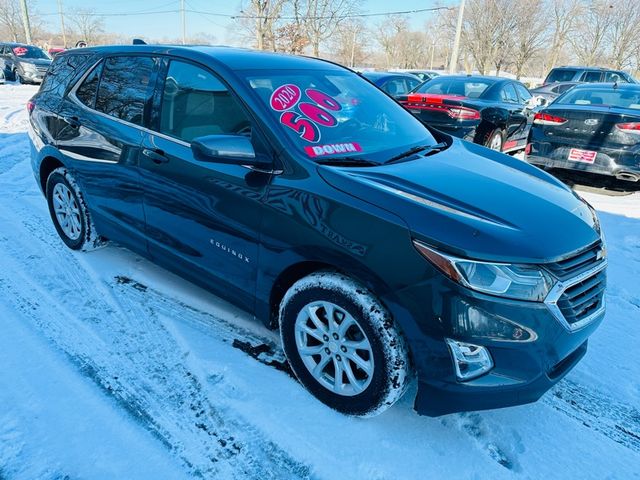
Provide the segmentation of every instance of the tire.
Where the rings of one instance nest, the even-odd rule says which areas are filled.
[[[97,234],[84,198],[81,191],[73,177],[66,168],[61,167],[52,171],[46,182],[46,196],[50,214],[55,228],[59,236],[70,249],[87,251],[103,246],[107,242]],[[69,223],[65,222],[65,218],[69,218]]]
[[[488,136],[485,145],[486,147],[496,151],[502,151],[504,144],[504,134],[502,130],[498,129],[493,131]]]
[[[407,346],[403,336],[395,325],[389,312],[371,292],[354,280],[340,273],[326,271],[314,273],[296,282],[287,292],[280,305],[280,332],[285,354],[296,377],[315,397],[330,407],[342,413],[355,416],[370,417],[381,413],[400,399],[407,389],[411,371]],[[315,367],[320,373],[311,373]]]

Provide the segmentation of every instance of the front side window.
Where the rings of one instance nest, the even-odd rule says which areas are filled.
[[[517,92],[520,99],[520,103],[526,103],[530,98],[531,100],[532,96],[528,89],[523,85],[516,82],[515,87]]]
[[[105,59],[95,104],[95,109],[101,112],[119,119],[138,125],[142,125],[143,121],[145,104],[150,94],[149,84],[155,63],[153,58],[144,56],[136,57],[118,56]]]
[[[501,93],[501,97],[505,102],[512,103],[519,103],[516,91],[513,84],[509,83],[502,88]]]
[[[308,157],[335,155],[340,157],[361,155],[369,161],[382,162],[410,146],[421,145],[432,145],[437,143],[423,124],[396,102],[360,76],[345,70],[302,69],[277,71],[257,70],[245,72],[245,80],[266,107],[274,124]]]
[[[242,134],[247,135],[251,133],[251,124],[243,108],[221,81],[209,71],[189,63],[178,61],[170,62],[165,82],[162,99],[160,119],[160,132],[167,135],[189,142],[199,137],[210,135],[225,135]]]
[[[382,89],[389,94],[393,96],[398,95],[406,94],[410,90],[407,86],[404,78],[394,78],[389,80],[383,85]]]

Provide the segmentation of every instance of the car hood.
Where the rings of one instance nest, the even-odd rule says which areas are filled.
[[[599,236],[594,227],[594,220],[589,207],[561,182],[537,168],[515,158],[461,140],[453,139],[451,146],[440,153],[386,166],[355,168],[318,167],[321,176],[332,186],[360,199],[392,212],[405,220],[414,237],[450,253],[478,260],[531,263],[542,263],[557,260],[598,240]]]
[[[48,67],[51,63],[51,60],[45,59],[37,59],[23,58],[17,57],[17,61],[24,64],[33,64],[37,66],[44,66]]]

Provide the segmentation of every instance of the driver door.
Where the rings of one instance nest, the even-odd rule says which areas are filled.
[[[243,135],[251,137],[257,156],[268,157],[267,153],[247,112],[227,86],[207,68],[181,60],[165,59],[155,96],[151,131],[145,135],[140,156],[140,168],[144,193],[144,206],[149,252],[157,262],[215,291],[237,305],[252,311],[255,299],[255,286],[258,263],[258,234],[263,211],[262,203],[272,174],[239,165],[196,159],[191,148],[191,141],[204,136],[219,135]]]

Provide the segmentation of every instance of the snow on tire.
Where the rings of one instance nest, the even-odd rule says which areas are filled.
[[[84,197],[77,183],[69,171],[62,166],[52,171],[47,180],[46,187],[46,197],[51,217],[57,232],[65,244],[73,250],[89,251],[100,247],[106,244],[106,240],[97,233]]]
[[[279,312],[280,330],[284,351],[297,378],[311,393],[328,406],[348,415],[370,417],[380,414],[400,399],[407,389],[411,372],[406,341],[393,320],[390,313],[370,291],[352,278],[337,272],[324,271],[311,274],[298,281],[288,290],[281,303]]]

